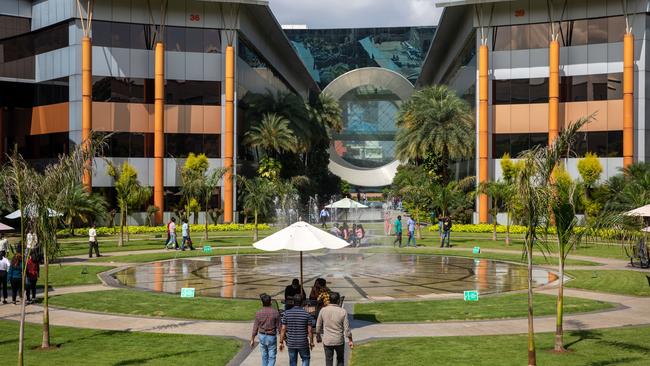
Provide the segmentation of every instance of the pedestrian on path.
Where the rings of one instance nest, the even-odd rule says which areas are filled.
[[[329,220],[330,215],[329,211],[324,207],[323,207],[319,214],[322,228],[327,228],[327,225],[326,225],[328,218]]]
[[[306,312],[302,306],[303,300],[301,295],[297,294],[293,297],[295,306],[290,309],[285,311],[282,320],[282,328],[280,337],[281,341],[280,346],[280,351],[283,351],[286,342],[287,349],[288,349],[289,361],[290,366],[297,366],[298,354],[302,361],[302,366],[310,366],[311,350],[314,346],[312,325],[313,319],[310,314]]]
[[[97,233],[96,228],[94,223],[89,230],[88,232],[89,238],[89,258],[93,258],[93,249],[97,257],[101,257],[100,253],[99,252],[99,248],[97,238]]]
[[[167,243],[166,244],[166,249],[171,249],[170,247],[173,242],[174,246],[174,250],[178,250],[179,248],[176,236],[176,222],[175,224],[176,219],[172,217],[168,225],[168,234],[169,238]]]
[[[8,291],[8,271],[10,266],[10,262],[6,256],[5,251],[0,251],[0,297],[2,297],[2,303],[7,305]]]
[[[12,301],[15,306],[16,300],[19,291],[22,299],[22,262],[22,253],[18,253],[13,257],[8,273],[8,280],[10,281],[12,289]]]
[[[4,252],[4,254],[5,256],[8,252],[9,254],[9,244],[8,239],[4,237],[4,234],[0,234],[0,253]]]
[[[451,247],[450,244],[450,231],[452,226],[452,222],[450,217],[446,215],[443,219],[442,224],[442,229],[441,248],[446,246],[447,247]]]
[[[402,230],[401,215],[398,215],[396,220],[395,221],[394,225],[396,238],[394,242],[393,241],[393,245],[394,247],[396,243],[400,243],[399,244],[400,249],[402,246]]]
[[[263,307],[257,311],[250,343],[251,348],[254,347],[255,337],[259,336],[259,345],[262,358],[262,366],[274,366],[276,361],[277,347],[277,338],[281,325],[279,312],[275,309],[271,307],[271,297],[267,294],[262,294],[260,297]]]
[[[184,251],[186,243],[187,243],[190,249],[190,250],[194,250],[191,239],[190,234],[190,227],[187,221],[187,219],[183,219],[182,222],[182,227],[181,229],[182,233],[182,237],[181,250]]]
[[[26,282],[27,286],[26,293],[27,304],[30,304],[36,302],[36,288],[38,279],[40,272],[40,268],[38,259],[36,253],[32,253],[28,259],[26,265]]]
[[[330,304],[321,310],[318,316],[316,327],[316,334],[322,334],[322,338],[325,354],[326,366],[333,366],[334,351],[336,354],[336,366],[344,366],[345,338],[348,338],[348,345],[352,350],[354,346],[347,311],[338,305],[340,301],[340,294],[333,291],[330,295]]]
[[[416,223],[413,219],[412,216],[409,216],[407,223],[408,230],[408,234],[407,247],[410,246],[411,240],[413,243],[413,247],[417,247],[415,236],[415,229]]]

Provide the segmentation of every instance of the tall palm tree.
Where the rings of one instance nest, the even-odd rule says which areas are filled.
[[[436,85],[419,90],[412,95],[410,100],[401,106],[397,125],[400,128],[396,137],[396,151],[398,159],[407,160],[416,160],[423,159],[432,152],[440,156],[445,167],[442,178],[443,184],[449,183],[449,160],[458,160],[471,157],[473,153],[474,135],[474,117],[471,112],[469,105],[446,86]]]
[[[337,100],[327,93],[320,93],[317,101],[312,105],[306,105],[311,119],[327,129],[329,131],[339,132],[343,129],[342,110]]]
[[[123,246],[124,240],[124,228],[127,223],[128,213],[130,208],[138,207],[148,201],[151,195],[150,188],[142,186],[139,181],[137,172],[134,167],[125,161],[120,168],[117,168],[110,162],[107,167],[107,174],[114,179],[118,205],[120,209],[120,236],[118,240],[118,246]],[[128,240],[128,226],[127,228],[127,242]]]
[[[270,155],[274,155],[283,152],[294,152],[297,148],[298,142],[293,132],[289,127],[289,122],[286,118],[274,113],[269,113],[264,115],[259,125],[253,127],[245,134],[244,139],[245,143],[251,147],[260,148]]]
[[[86,224],[92,220],[102,219],[107,216],[107,209],[108,205],[103,196],[87,192],[79,182],[72,182],[69,187],[65,187],[67,199],[63,200],[62,210],[60,211],[63,215],[65,224],[67,225],[70,231],[70,235],[74,237],[74,222],[78,221]]]
[[[491,205],[488,211],[492,219],[493,227],[493,240],[496,241],[497,239],[497,217],[499,209],[506,198],[508,194],[508,186],[506,183],[499,181],[487,181],[480,184],[479,183],[478,192],[487,195],[491,201]]]
[[[254,241],[257,241],[259,237],[258,232],[258,217],[267,213],[270,209],[274,196],[272,183],[268,180],[264,178],[257,178],[248,179],[244,177],[239,177],[238,181],[241,185],[243,189],[243,194],[242,199],[244,207],[252,212],[254,217]]]
[[[219,186],[219,182],[228,170],[229,169],[221,167],[223,168],[216,168],[208,171],[203,181],[202,189],[204,208],[205,206],[205,224],[204,239],[207,240],[208,238],[208,214],[210,202],[212,198]]]

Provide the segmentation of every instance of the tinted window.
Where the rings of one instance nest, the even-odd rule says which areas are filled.
[[[607,74],[602,74],[598,75],[592,75],[589,77],[590,81],[589,92],[589,100],[599,101],[603,100],[607,100],[608,96],[608,78]]]
[[[623,131],[607,131],[608,148],[607,146],[608,152],[607,157],[623,157]]]
[[[622,83],[622,74],[618,73],[608,74],[607,90],[608,88],[608,97],[607,95],[608,100],[617,100],[623,98]]]
[[[209,53],[221,53],[221,34],[219,30],[215,29],[204,29],[204,52]]]
[[[501,158],[505,154],[510,152],[510,134],[493,134],[493,158]]]
[[[530,143],[529,134],[511,134],[511,144],[510,149],[511,153],[511,157],[516,157],[522,152],[530,148]]]
[[[166,50],[170,51],[174,51],[181,52],[185,51],[186,33],[185,28],[177,27],[165,27],[166,32],[165,43]]]
[[[607,156],[607,132],[588,132],[587,135],[587,147],[588,151],[596,154],[599,156]]]
[[[494,27],[493,48],[494,51],[503,51],[511,49],[511,30],[509,26]]]
[[[570,77],[571,81],[571,93],[570,97],[568,101],[572,102],[581,101],[588,101],[588,76],[574,76]]]
[[[529,49],[529,43],[530,27],[527,25],[512,25],[511,28],[511,49],[514,50]]]
[[[530,134],[530,148],[537,146],[544,146],[548,145],[548,134],[546,133],[533,133],[535,134]]]
[[[151,49],[153,44],[153,29],[150,25],[136,24],[131,24],[130,29],[131,30],[130,47],[134,49]]]
[[[588,25],[588,43],[591,44],[608,43],[608,18],[599,18],[597,19],[590,19],[587,21]]]
[[[587,149],[587,133],[583,132],[578,132],[572,148],[575,154],[575,155],[580,157],[585,156],[588,150]]]
[[[493,80],[493,104],[510,104],[510,95],[511,94],[510,87],[510,80]]]
[[[565,46],[572,46],[583,45],[587,44],[588,27],[586,20],[573,20],[569,21],[565,21],[561,23],[561,38]]]
[[[612,17],[608,18],[608,43],[622,42],[626,31],[625,18],[622,16],[618,16],[616,17]]]
[[[131,48],[130,44],[131,36],[131,25],[127,23],[111,23],[111,47],[127,48]]]
[[[549,95],[548,91],[549,91],[549,78],[534,78],[530,80],[530,103],[543,103],[548,102]]]
[[[532,24],[529,26],[530,32],[530,38],[529,45],[531,49],[536,48],[546,48],[549,46],[550,34],[550,25],[547,23],[543,23],[541,24]]]
[[[204,30],[200,28],[187,28],[186,31],[186,44],[185,42],[187,52],[203,52],[205,47],[204,44]]]
[[[526,104],[530,102],[529,79],[512,79],[511,82],[511,104]]]
[[[94,46],[98,46],[109,47],[111,46],[111,23],[103,21],[92,21],[92,41]]]

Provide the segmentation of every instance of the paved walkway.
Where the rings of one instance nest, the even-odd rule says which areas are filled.
[[[130,331],[234,337],[243,340],[249,340],[252,322],[227,322],[129,316],[50,308],[50,323],[54,325],[107,330]],[[518,334],[527,332],[527,322],[525,318],[516,319],[473,321],[449,321],[425,323],[390,323],[378,324],[352,320],[353,333],[356,341],[363,341],[378,338],[407,337],[434,337],[480,335],[495,335]],[[581,290],[565,289],[565,296],[612,302],[620,305],[616,309],[606,311],[569,315],[565,316],[565,330],[578,330],[650,324],[650,319],[647,315],[650,308],[650,297],[639,297],[609,294]],[[574,258],[602,263],[603,266],[584,268],[591,270],[601,270],[630,269],[625,261],[612,259],[578,256],[571,256]],[[103,285],[90,285],[59,288],[51,291],[52,295],[114,289]],[[555,316],[536,317],[534,329],[538,332],[551,332],[555,330]],[[12,305],[0,305],[0,320],[19,320],[21,307]],[[255,347],[251,352],[246,345],[242,353],[246,358],[238,363],[244,365],[258,365],[260,361],[259,347]],[[42,322],[42,306],[30,305],[27,309],[27,322],[38,323]],[[321,345],[317,345],[313,353],[313,360],[318,364],[322,363],[324,357]],[[157,251],[148,250],[144,251],[109,253],[116,257],[140,253],[152,253]],[[557,292],[553,287],[536,290],[536,292],[553,295]],[[278,362],[283,363],[287,362],[287,351],[278,354]],[[508,250],[486,249],[485,252],[513,252]],[[469,249],[463,248],[451,248],[450,252]],[[76,256],[71,258],[84,262],[82,256]]]

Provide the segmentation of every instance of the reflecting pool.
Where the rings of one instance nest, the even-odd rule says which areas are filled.
[[[326,279],[330,288],[346,296],[346,300],[364,300],[414,299],[432,297],[442,294],[461,293],[466,290],[477,290],[481,293],[496,293],[526,289],[527,275],[525,266],[510,263],[480,259],[426,255],[363,253],[304,254],[304,273],[305,289],[308,293],[316,278],[321,277]],[[292,253],[271,255],[232,255],[198,259],[180,259],[150,263],[127,268],[114,274],[115,279],[123,285],[160,292],[179,293],[183,287],[195,287],[197,296],[207,296],[229,298],[257,298],[260,293],[268,293],[279,299],[291,279],[299,277],[299,255]],[[545,270],[535,269],[533,273],[534,286],[540,286],[556,280],[557,276]]]

